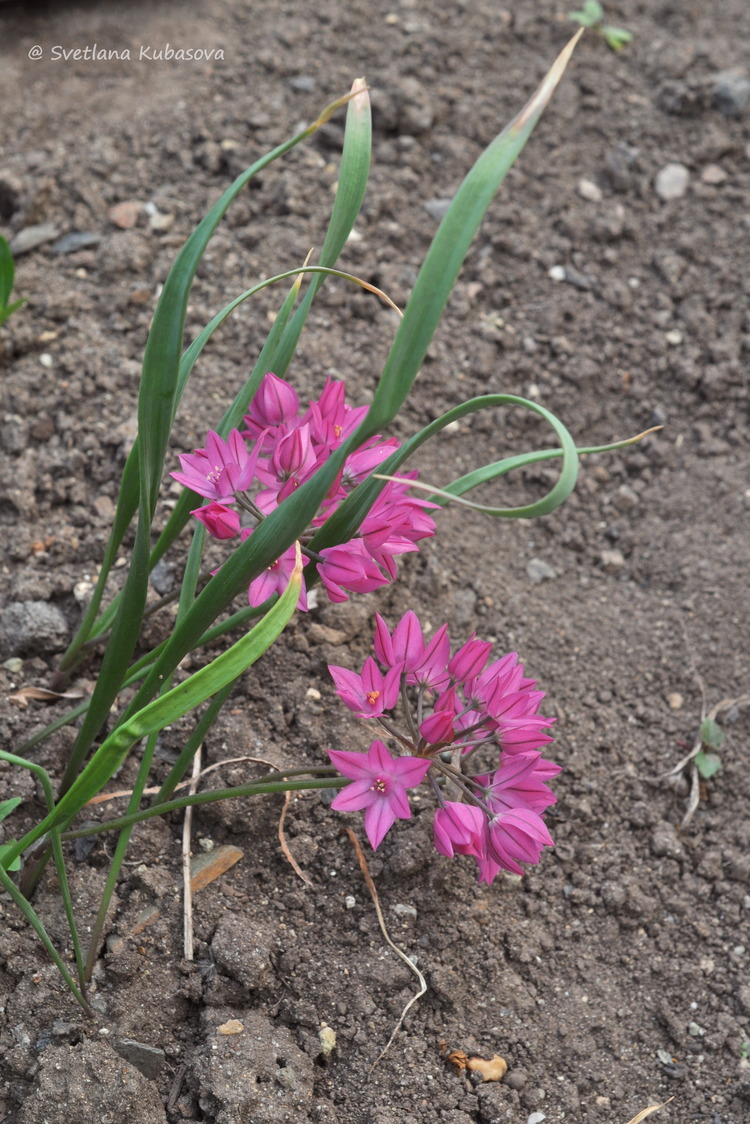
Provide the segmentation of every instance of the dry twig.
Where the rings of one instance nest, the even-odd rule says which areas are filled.
[[[193,961],[192,889],[191,880],[191,850],[190,843],[191,837],[193,808],[189,805],[185,809],[182,843],[183,899],[184,958],[189,961]],[[202,747],[199,747],[193,759],[193,769],[189,789],[190,795],[194,794],[197,790],[201,774],[201,757]]]
[[[278,830],[278,836],[282,852],[301,880],[308,886],[312,886],[313,882],[309,875],[304,872],[299,866],[289,848],[284,833],[284,823],[287,811],[291,800],[292,792],[287,790],[279,821]]]
[[[639,1124],[653,1113],[658,1111],[663,1108],[675,1098],[671,1097],[669,1099],[661,1104],[650,1106],[642,1110],[627,1123],[629,1124]]]
[[[347,826],[346,831],[355,849],[361,871],[374,905],[381,931],[388,945],[418,978],[420,987],[418,992],[411,998],[402,1011],[397,1023],[387,1043],[369,1070],[370,1075],[388,1051],[402,1025],[406,1015],[414,1003],[426,993],[427,985],[423,975],[409,957],[392,941],[386,927],[376,888],[370,874],[366,859],[360,843],[355,833]]]

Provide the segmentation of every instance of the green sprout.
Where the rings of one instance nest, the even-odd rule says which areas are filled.
[[[4,237],[0,235],[0,326],[18,309],[26,303],[24,298],[8,303],[13,288],[15,272],[14,260],[8,242]]]
[[[580,10],[568,12],[568,18],[586,28],[592,29],[604,39],[608,47],[614,51],[621,51],[633,38],[632,33],[623,28],[603,22],[605,18],[604,9],[598,0],[584,0],[583,6]]]
[[[20,797],[13,797],[0,802],[0,822],[8,816],[20,805],[22,801]],[[15,859],[7,869],[15,871],[20,869],[20,859]],[[0,857],[10,848],[10,844],[0,844]]]
[[[708,781],[721,767],[721,759],[718,754],[712,751],[720,748],[725,738],[724,732],[713,717],[707,717],[702,723],[700,729],[701,745],[706,747],[706,749],[701,748],[694,757],[695,766],[702,778]]]
[[[716,752],[725,741],[725,732],[716,720],[720,715],[750,705],[750,695],[745,695],[735,698],[723,699],[707,711],[705,686],[701,677],[696,673],[702,696],[701,723],[691,749],[681,761],[664,775],[664,779],[674,782],[677,778],[684,777],[689,783],[687,808],[681,824],[682,829],[686,827],[698,808],[700,797],[700,781],[712,778],[722,768],[722,760]]]

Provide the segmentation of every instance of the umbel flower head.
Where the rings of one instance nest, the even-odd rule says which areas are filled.
[[[548,732],[555,720],[538,713],[544,694],[527,678],[515,652],[490,662],[491,645],[472,636],[453,656],[445,624],[427,641],[417,616],[409,610],[393,630],[378,615],[374,644],[376,658],[368,657],[360,674],[338,666],[329,666],[339,697],[356,716],[379,725],[399,747],[394,756],[380,739],[373,742],[366,754],[329,750],[329,757],[340,773],[354,781],[333,800],[332,808],[344,811],[365,810],[365,831],[375,849],[397,818],[410,818],[407,790],[428,779],[439,803],[434,816],[434,844],[443,855],[471,854],[477,862],[479,880],[491,883],[501,869],[522,874],[522,863],[538,863],[543,849],[554,844],[541,814],[556,801],[547,784],[561,769],[541,755],[540,748],[553,740]],[[490,772],[474,774],[473,764],[479,758],[493,762]]]
[[[210,430],[204,447],[180,456],[181,470],[170,474],[186,487],[211,502],[191,512],[215,539],[247,538],[257,524],[311,477],[358,427],[368,409],[353,408],[345,403],[344,383],[328,380],[322,394],[302,412],[297,392],[286,381],[271,373],[265,375],[249,407],[242,430],[233,429],[225,439]],[[314,535],[355,487],[373,473],[401,444],[395,439],[382,440],[376,435],[349,456],[300,542],[309,566],[314,566],[330,601],[343,602],[353,593],[373,591],[397,577],[396,556],[418,550],[417,542],[435,533],[435,524],[428,511],[438,505],[408,495],[408,480],[416,478],[416,473],[407,473],[400,482],[387,481],[353,539],[313,554],[305,548]],[[249,585],[249,604],[258,605],[283,588],[283,579],[288,576],[290,554],[279,559]],[[306,609],[305,580],[297,608]]]

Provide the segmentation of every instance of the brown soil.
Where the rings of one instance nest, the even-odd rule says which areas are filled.
[[[322,762],[325,747],[362,748],[365,735],[335,698],[325,664],[360,665],[377,608],[393,621],[410,605],[435,626],[446,619],[456,640],[476,632],[520,653],[558,718],[554,756],[563,766],[549,823],[557,845],[525,877],[478,888],[471,860],[447,861],[432,849],[429,807],[392,831],[370,863],[393,939],[418,960],[429,987],[371,1077],[370,1072],[416,982],[385,944],[343,823],[315,794],[293,801],[287,823],[289,846],[313,883],[305,887],[281,855],[276,836],[280,799],[209,806],[196,815],[194,838],[242,848],[243,860],[195,898],[196,964],[182,961],[179,818],[137,830],[96,973],[97,1023],[83,1017],[11,903],[2,897],[0,1118],[20,1124],[122,1120],[345,1124],[626,1122],[645,1105],[673,1098],[655,1120],[739,1124],[750,1119],[750,843],[747,709],[727,712],[721,771],[701,787],[699,809],[685,830],[686,786],[659,780],[692,746],[704,706],[749,693],[748,435],[750,115],[724,116],[713,97],[717,73],[741,64],[750,29],[745,0],[713,4],[621,1],[612,14],[635,38],[617,57],[589,33],[550,109],[486,218],[397,433],[407,433],[459,400],[486,389],[534,396],[566,420],[580,444],[599,444],[663,423],[663,431],[629,452],[588,458],[572,501],[538,523],[498,523],[453,510],[392,590],[296,620],[272,656],[247,677],[204,747],[207,762],[251,753],[278,762]],[[424,204],[451,196],[472,160],[525,99],[569,34],[562,3],[522,0],[503,11],[489,1],[164,3],[2,3],[0,90],[5,151],[0,169],[0,229],[9,237],[38,222],[95,236],[77,252],[57,253],[50,241],[18,258],[17,291],[30,301],[4,328],[1,497],[5,603],[48,602],[62,611],[68,635],[81,614],[76,595],[100,562],[125,450],[132,436],[139,365],[157,290],[184,238],[231,177],[366,74],[375,108],[374,170],[358,234],[341,261],[404,302],[436,223]],[[190,303],[189,334],[254,278],[296,265],[322,237],[337,175],[339,120],[242,195],[210,246]],[[317,394],[328,371],[347,378],[353,403],[368,399],[394,323],[373,301],[334,284],[324,290],[290,376],[303,393]],[[256,358],[276,296],[237,313],[202,359],[175,434],[174,452],[199,443]],[[477,464],[549,441],[542,428],[512,414],[474,418],[421,457],[424,476],[440,484]],[[7,700],[18,686],[47,683],[66,638],[51,631],[26,643],[22,663],[0,667],[1,739],[11,749],[63,707]],[[69,852],[74,899],[85,933],[103,885],[111,843],[98,836],[91,852]],[[443,1062],[440,1044],[509,1061],[504,1082],[473,1085]],[[0,796],[22,795],[21,826],[40,814],[39,795],[27,774],[2,768]],[[35,901],[60,949],[70,948],[51,876]],[[655,191],[655,174],[675,162],[691,173],[685,196],[665,203]],[[224,61],[178,62],[137,57],[166,45],[223,50]],[[157,230],[142,207],[131,230],[108,221],[109,207],[132,200],[173,218]],[[52,48],[94,46],[132,53],[105,61],[52,58]],[[554,473],[543,467],[493,494],[535,495]],[[62,730],[38,756],[58,776],[71,735]],[[176,724],[164,734],[162,770],[188,727]],[[556,575],[535,585],[526,572],[535,557]],[[336,1050],[324,1058],[319,1036],[323,1022],[336,1032]],[[241,783],[251,766],[228,765],[220,784]],[[176,551],[159,576],[168,589],[181,563]],[[235,1037],[216,1033],[231,1018],[245,1025]]]

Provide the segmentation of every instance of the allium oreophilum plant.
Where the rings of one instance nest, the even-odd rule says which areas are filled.
[[[92,696],[2,759],[37,776],[48,813],[20,837],[0,848],[0,883],[33,926],[71,991],[82,1004],[102,938],[104,922],[134,825],[147,818],[211,800],[303,789],[345,788],[357,767],[349,755],[332,756],[333,765],[273,772],[244,785],[174,798],[174,793],[236,682],[273,643],[317,580],[334,601],[386,583],[395,575],[395,559],[432,531],[432,507],[461,501],[469,489],[536,461],[561,457],[560,478],[545,498],[524,507],[509,509],[471,505],[494,516],[531,519],[562,504],[575,485],[579,452],[565,426],[539,404],[508,395],[490,394],[462,403],[400,445],[383,435],[409,394],[475,232],[498,187],[532,131],[568,62],[571,42],[522,111],[486,149],[466,177],[432,241],[367,410],[347,408],[341,385],[329,381],[317,401],[301,412],[287,374],[313,300],[329,275],[372,288],[335,268],[362,204],[368,176],[371,140],[369,98],[362,80],[304,131],[259,159],[231,185],[190,236],[164,282],[144,354],[138,409],[139,433],[125,465],[113,526],[91,601],[59,667],[55,684],[62,684],[97,647],[105,647]],[[498,670],[491,663],[467,679],[465,649],[455,655],[449,686],[420,689],[406,658],[384,664],[391,698],[397,668],[405,693],[416,687],[416,716],[404,712],[405,734],[388,733],[403,755],[371,747],[349,788],[335,799],[366,808],[368,834],[375,843],[390,816],[406,814],[402,790],[419,778],[436,782],[439,804],[436,839],[441,850],[473,853],[487,881],[499,866],[534,860],[549,838],[534,818],[550,799],[542,785],[556,767],[522,759],[486,695]],[[318,262],[262,281],[231,301],[183,351],[185,317],[193,278],[210,239],[232,201],[254,176],[312,134],[347,102],[347,119],[336,198]],[[152,536],[174,418],[194,366],[212,335],[235,309],[261,289],[286,279],[293,280],[251,374],[199,451],[182,457],[181,479],[188,486],[152,545]],[[401,466],[418,447],[450,423],[478,409],[518,405],[537,413],[554,429],[557,446],[490,464],[419,500],[410,495]],[[64,864],[63,841],[105,830],[118,831],[113,858],[86,956],[80,944]],[[198,514],[180,588],[175,624],[169,638],[153,650],[135,655],[147,606],[150,572],[178,539],[193,511]],[[75,979],[29,900],[48,859],[53,858],[74,948]],[[127,812],[116,819],[75,829],[72,821],[139,747],[136,779]],[[204,705],[177,759],[150,804],[143,801],[160,730]],[[45,770],[27,757],[35,745],[64,725],[80,720],[75,741],[57,790]],[[181,660],[258,617],[253,628],[187,678],[175,680]],[[205,531],[238,542],[213,578],[202,580]],[[470,777],[460,768],[491,736],[503,751],[494,773]],[[130,564],[123,588],[112,596],[109,576],[134,523]],[[521,794],[515,809],[513,844],[501,838],[495,820]],[[517,670],[509,675],[523,708],[539,698]],[[13,800],[4,802],[0,815],[16,816]],[[23,859],[20,885],[9,876]],[[447,738],[451,706],[454,737]],[[443,728],[445,745],[433,740]]]

